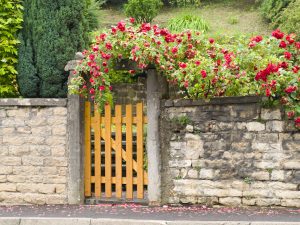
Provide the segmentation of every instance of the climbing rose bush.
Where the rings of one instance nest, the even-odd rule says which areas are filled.
[[[136,26],[133,17],[127,21],[121,21],[115,26],[96,37],[95,42],[90,49],[83,51],[84,58],[79,64],[71,79],[69,89],[71,93],[89,96],[102,108],[105,104],[109,104],[113,102],[110,73],[121,60],[128,59],[136,63],[137,69],[127,71],[133,75],[153,66],[171,83],[178,85],[188,98],[194,99],[203,98],[211,98],[217,96],[244,96],[251,95],[266,96],[272,103],[279,103],[285,107],[288,118],[294,119],[296,127],[300,128],[299,82],[300,66],[300,42],[295,42],[295,34],[285,34],[279,30],[275,30],[270,37],[257,36],[250,38],[243,36],[237,38],[221,37],[215,39],[207,37],[198,32],[187,31],[177,34],[170,33],[167,29],[146,23]]]

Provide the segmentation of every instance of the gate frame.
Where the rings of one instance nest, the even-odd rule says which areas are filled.
[[[161,109],[160,101],[168,96],[168,84],[165,78],[157,73],[156,68],[150,67],[147,71],[147,87],[146,91],[147,113],[148,120],[147,133],[147,141],[146,146],[148,161],[148,199],[149,205],[161,205],[161,153],[159,131],[159,120]],[[69,204],[83,204],[85,199],[84,194],[84,120],[82,120],[84,113],[84,102],[82,98],[77,95],[68,95],[68,139],[67,146],[69,154],[68,198]],[[79,60],[83,59],[83,55],[80,53],[76,53],[75,60],[69,61],[65,68],[65,71],[69,71],[71,77],[77,65]]]

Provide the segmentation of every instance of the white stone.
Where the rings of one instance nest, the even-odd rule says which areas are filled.
[[[186,160],[187,159],[197,159],[201,156],[203,155],[204,151],[203,146],[203,142],[200,137],[199,135],[196,135],[188,133],[185,136],[186,144],[186,148],[184,152]]]
[[[214,171],[211,169],[201,169],[200,171],[199,178],[202,179],[213,179],[214,175]]]
[[[283,132],[284,128],[284,122],[282,121],[269,121],[266,123],[266,127],[267,131],[278,132]]]
[[[265,130],[265,125],[264,123],[256,122],[248,122],[246,126],[248,131],[261,131]]]
[[[262,108],[261,113],[261,119],[264,120],[281,120],[281,114],[280,109],[275,109],[277,110],[272,109],[268,109]]]

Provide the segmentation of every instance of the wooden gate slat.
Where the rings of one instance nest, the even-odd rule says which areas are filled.
[[[95,147],[95,195],[96,197],[100,197],[101,195],[101,123],[100,119],[101,119],[99,111],[96,109],[94,117],[95,117],[94,129]],[[95,108],[97,108],[96,104],[95,107]]]
[[[116,147],[115,151],[116,151],[115,155],[116,167],[115,165],[116,175],[116,196],[117,198],[121,198],[122,196],[122,109],[121,105],[116,105],[115,108],[115,119],[116,117],[115,123],[115,127]]]
[[[112,195],[112,190],[111,183],[112,185],[111,178],[111,156],[112,158],[111,153],[111,107],[108,103],[106,106],[105,104],[105,132],[106,130],[105,137],[106,137],[105,142],[105,193],[106,197],[111,197]]]
[[[144,195],[144,182],[143,184],[144,179],[143,174],[144,176],[144,171],[143,167],[144,161],[144,157],[143,138],[143,103],[138,103],[136,106],[137,127],[137,198],[142,199],[143,199]]]
[[[128,199],[132,199],[133,197],[133,165],[132,161],[133,157],[132,144],[132,105],[126,105],[126,198]]]
[[[85,102],[85,156],[84,160],[85,160],[84,170],[85,178],[85,196],[89,197],[90,195],[91,197],[91,116],[90,118],[91,110],[91,106],[89,101]]]
[[[126,161],[127,161],[127,156],[126,152],[122,147],[122,159]],[[116,150],[116,145],[117,145],[116,141],[112,138],[111,139],[112,149],[115,150]],[[132,159],[133,167],[134,170],[137,171],[137,164],[136,160]],[[144,171],[144,177],[147,177],[148,175],[147,171]],[[104,134],[106,133],[105,129],[101,129],[101,133]],[[105,135],[102,135],[102,137],[104,140],[105,142],[106,140],[106,139]],[[146,182],[145,184],[147,184]]]

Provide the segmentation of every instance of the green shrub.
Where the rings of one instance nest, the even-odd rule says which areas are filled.
[[[25,97],[65,97],[67,93],[67,88],[68,72],[64,72],[64,67],[69,60],[73,59],[76,51],[82,51],[87,45],[89,41],[88,36],[88,31],[92,29],[86,17],[88,13],[88,2],[80,0],[54,0],[50,1],[40,0],[24,0],[24,22],[20,37],[22,41],[20,48],[18,71],[19,91]]]
[[[151,22],[158,14],[163,4],[161,0],[129,0],[127,4],[124,5],[125,12],[126,16],[135,18],[137,23],[147,22]]]
[[[176,7],[187,7],[192,6],[199,7],[201,3],[201,1],[199,0],[169,0],[169,4]]]
[[[279,28],[286,32],[291,33],[297,33],[298,35],[298,40],[300,37],[299,38],[300,32],[300,0],[296,0],[296,1],[290,4],[282,13],[278,20]]]
[[[202,18],[198,16],[189,14],[184,14],[174,18],[169,21],[167,26],[170,31],[175,32],[181,32],[188,29],[190,30],[194,30],[198,31],[205,32],[209,30],[209,26],[207,22]]]
[[[271,22],[275,22],[278,18],[280,15],[280,13],[294,0],[262,0],[261,7],[260,7],[263,17],[268,20],[267,21]]]
[[[19,1],[5,0],[1,0],[0,3],[1,4],[0,11],[0,73],[0,97],[12,97],[17,96],[16,76],[17,72],[15,68],[17,61],[17,46],[19,42],[16,37],[17,31],[21,28],[22,20],[22,6]]]

